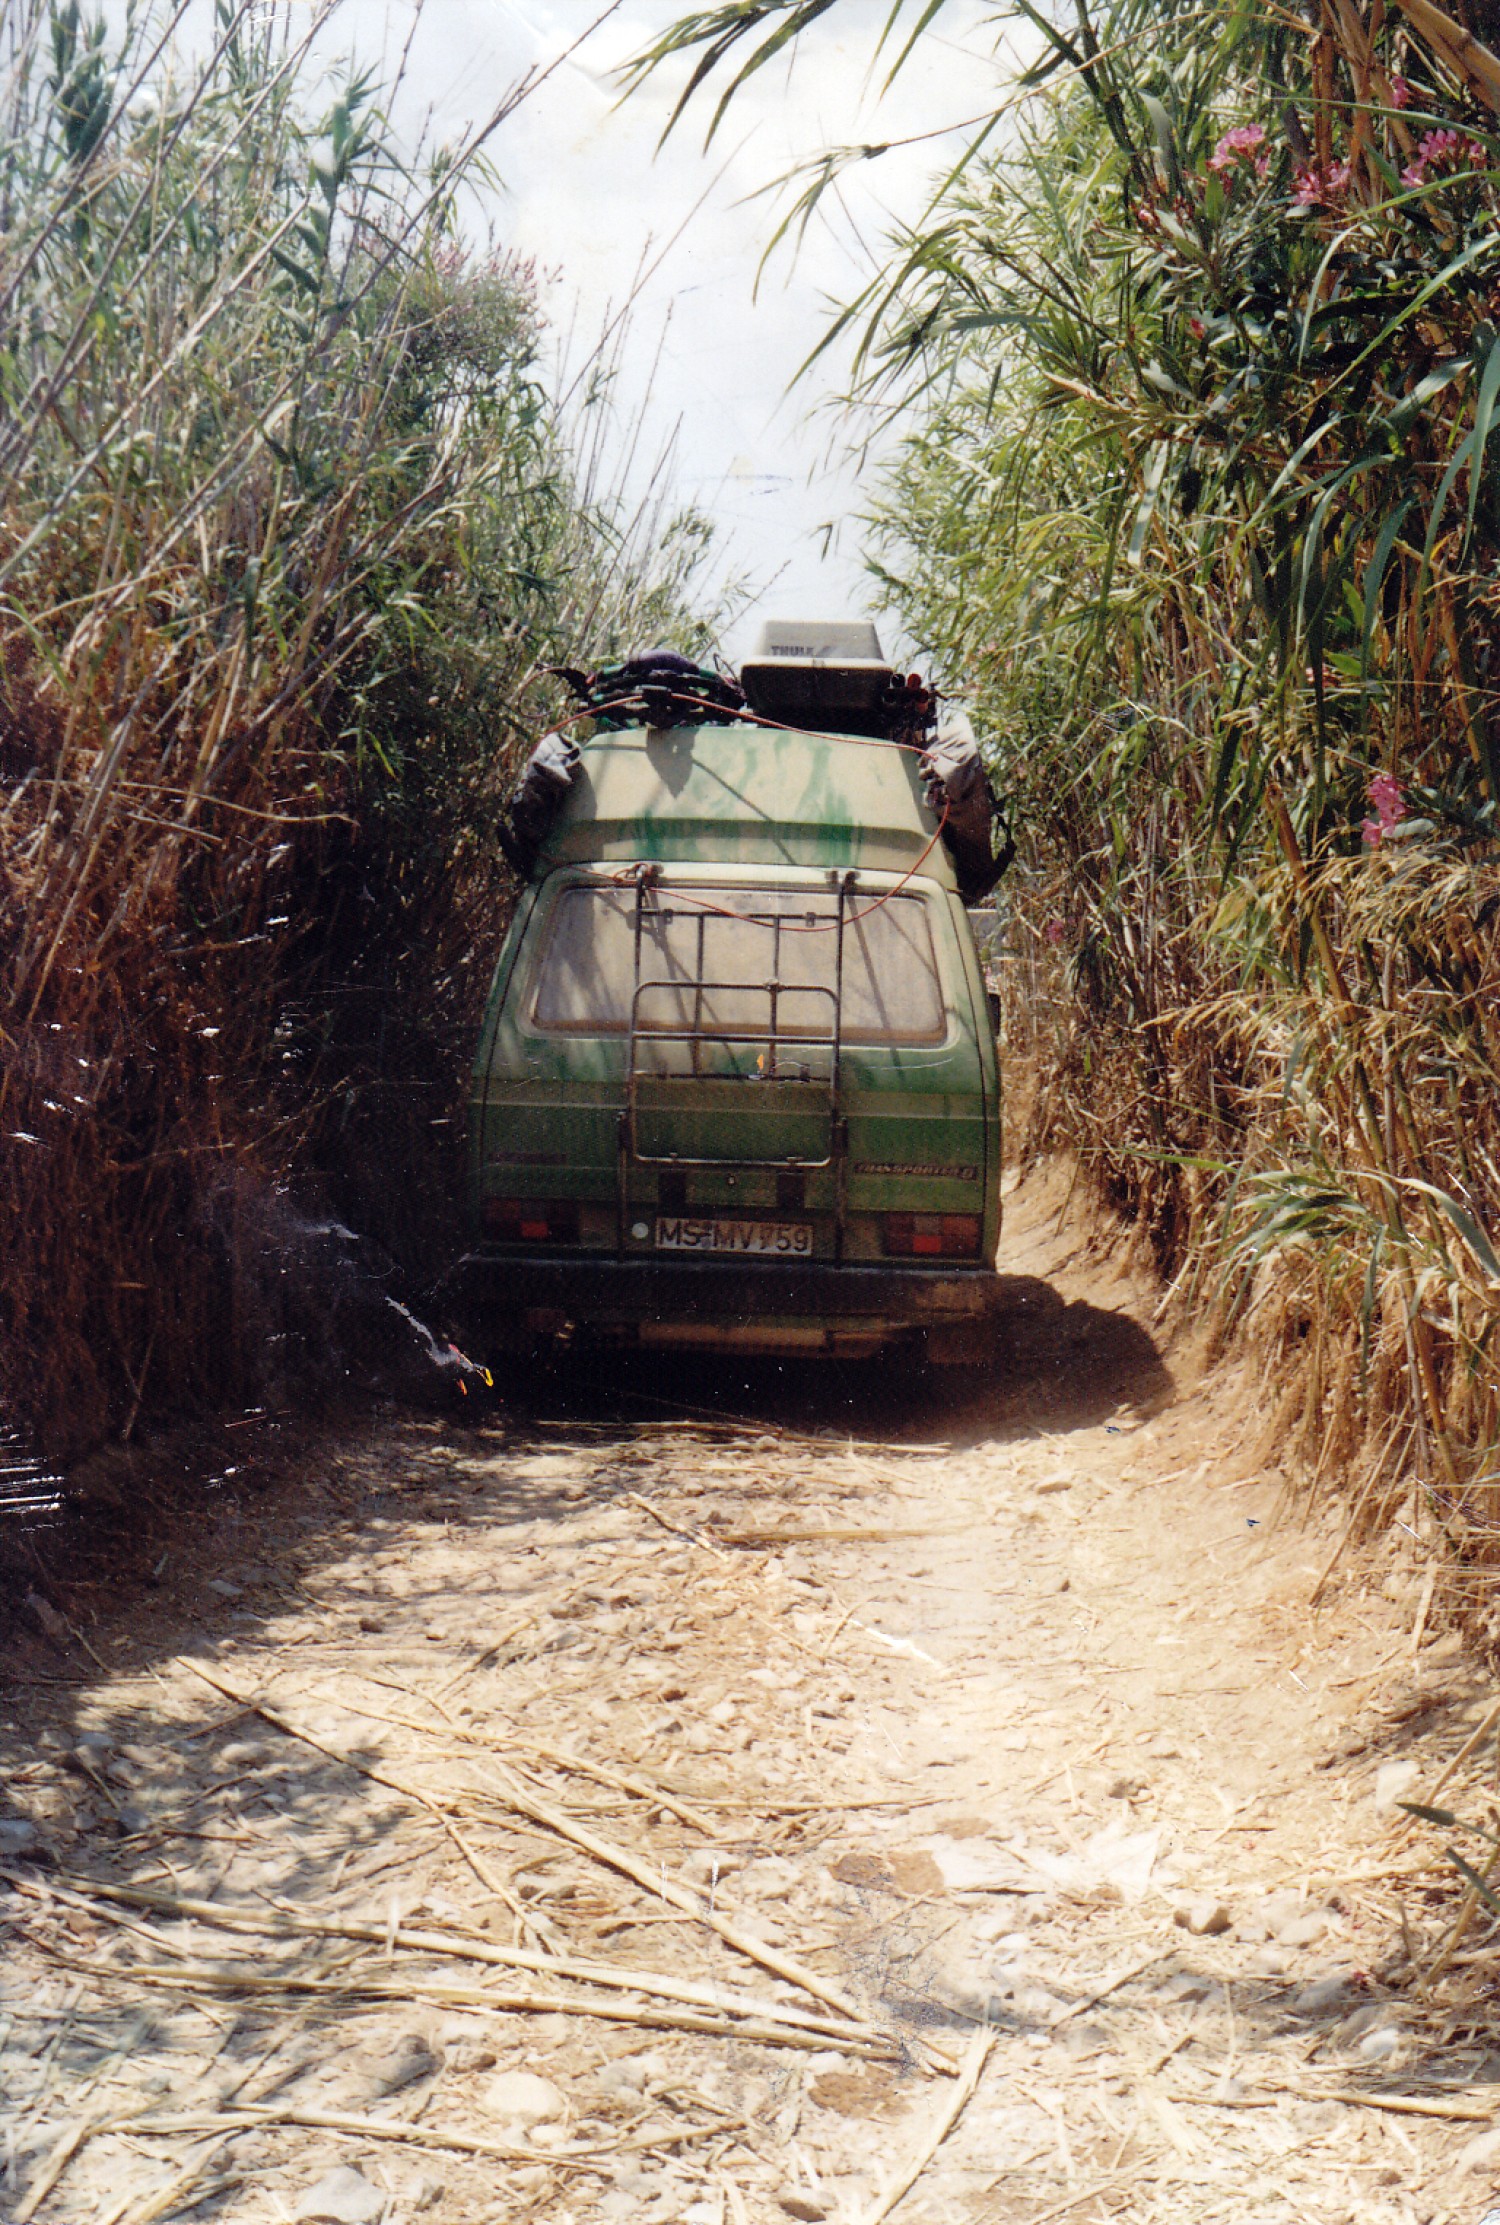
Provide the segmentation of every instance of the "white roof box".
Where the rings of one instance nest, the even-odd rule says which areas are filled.
[[[884,659],[874,624],[852,622],[769,621],[763,624],[753,663],[794,659],[800,662],[843,664],[867,662],[884,665]]]
[[[894,677],[882,655],[875,626],[861,622],[768,621],[763,627],[757,652],[742,667],[741,678],[749,708],[767,721],[805,731],[883,736],[889,732],[889,701]]]

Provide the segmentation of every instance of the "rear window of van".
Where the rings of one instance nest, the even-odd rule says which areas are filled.
[[[654,888],[641,908],[639,968],[636,947],[636,889],[581,884],[563,890],[552,909],[533,985],[530,1018],[545,1031],[596,1035],[625,1033],[639,987],[638,1024],[653,1029],[702,1028],[770,1035],[773,1001],[777,1036],[827,1039],[831,1035],[837,974],[837,899],[823,889]],[[926,902],[918,896],[848,896],[843,943],[842,1038],[847,1043],[935,1044],[945,1039],[947,1022]]]

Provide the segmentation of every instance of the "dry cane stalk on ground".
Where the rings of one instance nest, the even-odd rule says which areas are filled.
[[[89,1804],[127,1837],[76,1836],[53,1870],[10,1869],[10,2013],[40,2048],[12,2050],[22,2201],[56,2168],[31,2225],[204,2196],[258,2225],[335,2160],[445,2154],[435,2225],[484,2201],[601,2224],[686,2214],[779,2225],[785,2199],[853,2225],[892,2202],[892,2225],[986,2215],[1013,2225],[1105,2205],[1132,2224],[1344,2225],[1351,2183],[1379,2198],[1381,2170],[1444,2188],[1494,2099],[1468,1993],[1484,1965],[1448,1972],[1429,2015],[1402,1984],[1398,1892],[1426,1961],[1441,1860],[1391,1851],[1367,1791],[1391,1739],[1469,1799],[1490,1707],[1429,1644],[1412,1666],[1407,1602],[1324,1608],[1310,1648],[1304,1606],[1324,1548],[1264,1525],[1275,1483],[1246,1481],[1238,1409],[1219,1427],[1190,1401],[1158,1418],[1029,1419],[950,1426],[946,1460],[914,1459],[896,1479],[925,1520],[887,1522],[891,1491],[762,1428],[727,1465],[698,1469],[699,1436],[654,1432],[649,1464],[620,1468],[621,1435],[506,1431],[442,1446],[418,1428],[367,1438],[328,1487],[328,1537],[298,1544],[249,1504],[230,1564],[243,1574],[236,1644],[194,1673],[168,1632],[77,1697],[72,1734],[103,1735],[85,1774],[31,1739],[36,1799]],[[720,1556],[679,1535],[809,1528],[809,1494],[840,1536]],[[526,2131],[489,2118],[521,2069],[551,2079],[562,2115]],[[928,2048],[977,2041],[990,2055],[960,2111]],[[759,1995],[733,1982],[740,1934],[776,1958]],[[1184,1930],[1197,1895],[1226,1905],[1227,1929]],[[290,1550],[301,1566],[295,1589],[254,1578]],[[791,1988],[783,1970],[807,1973],[858,2017]],[[121,2054],[123,2019],[149,2011],[151,2040]],[[520,1907],[537,1941],[506,1944],[507,1905]],[[1358,1695],[1386,1654],[1384,1708]],[[459,1818],[478,1867],[433,1826]],[[110,2044],[79,2076],[80,2029]],[[851,1638],[852,1614],[908,1650]],[[166,2096],[140,2083],[153,2060],[171,2064]],[[559,1790],[538,1791],[522,1766],[555,1768]]]

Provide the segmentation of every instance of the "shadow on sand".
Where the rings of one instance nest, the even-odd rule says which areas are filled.
[[[961,1366],[930,1367],[906,1347],[863,1361],[747,1359],[741,1356],[580,1354],[563,1356],[510,1379],[506,1396],[527,1417],[629,1422],[653,1413],[698,1414],[902,1440],[942,1435],[956,1441],[1093,1428],[1122,1413],[1142,1418],[1162,1411],[1175,1397],[1174,1378],[1150,1333],[1129,1314],[1066,1298],[1039,1276],[1004,1275],[986,1357]]]

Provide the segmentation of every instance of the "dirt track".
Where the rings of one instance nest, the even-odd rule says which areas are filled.
[[[1253,1399],[1233,1383],[1205,1396],[1152,1342],[1149,1294],[1072,1252],[1045,1191],[1011,1211],[1012,1311],[994,1373],[934,1387],[872,1369],[719,1388],[705,1371],[559,1385],[550,1414],[466,1429],[406,1417],[316,1445],[296,1480],[236,1501],[225,1490],[130,1602],[66,1599],[87,1646],[16,1631],[3,1752],[12,1830],[0,2023],[5,2218],[138,2225],[155,2218],[627,2221],[749,2225],[792,2217],[870,2225],[919,2160],[897,2221],[1477,2221],[1500,2167],[1474,2158],[1500,2095],[1487,2037],[1488,1961],[1463,1962],[1426,2003],[1409,1984],[1452,1920],[1451,1871],[1375,1797],[1427,1786],[1482,1719],[1488,1695],[1445,1640],[1429,1645],[1408,1569],[1307,1605],[1335,1539],[1279,1521]],[[1485,1743],[1459,1772],[1466,1813],[1495,1778]]]

